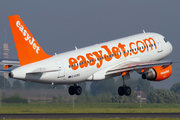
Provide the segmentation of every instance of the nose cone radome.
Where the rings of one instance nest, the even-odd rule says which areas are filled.
[[[169,43],[170,53],[172,52],[173,48],[172,44],[169,42],[167,43]]]
[[[172,52],[173,48],[172,44],[168,41],[167,43],[166,50],[167,48],[167,53],[168,55]]]

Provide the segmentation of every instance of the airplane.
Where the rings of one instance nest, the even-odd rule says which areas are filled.
[[[172,52],[173,48],[170,42],[165,40],[164,36],[160,34],[151,32],[145,32],[130,36],[106,42],[101,43],[78,49],[79,48],[75,47],[76,49],[62,53],[53,55],[49,55],[45,53],[31,33],[18,15],[8,16],[10,24],[19,60],[19,63],[11,61],[7,61],[1,62],[5,66],[2,72],[9,72],[9,77],[12,78],[21,80],[41,83],[56,84],[75,84],[69,87],[68,91],[70,95],[80,95],[82,92],[82,88],[77,84],[86,81],[98,81],[117,76],[122,76],[123,80],[123,85],[118,88],[118,94],[121,96],[125,95],[128,96],[131,94],[131,88],[125,84],[126,80],[130,79],[130,73],[134,71],[142,75],[142,78],[152,81],[161,81],[166,79],[171,76],[172,71],[171,64],[173,63],[180,62],[180,60],[167,60],[161,61],[166,57]],[[16,68],[11,70],[6,68],[13,66],[19,66]]]

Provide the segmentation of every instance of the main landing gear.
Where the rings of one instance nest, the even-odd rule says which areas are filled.
[[[131,94],[131,88],[128,86],[126,86],[125,81],[126,77],[125,79],[125,76],[122,76],[123,80],[123,86],[120,86],[118,89],[118,94],[121,96],[125,95],[128,96]]]
[[[127,96],[129,96],[131,93],[131,88],[128,86],[120,86],[118,89],[118,93],[121,97],[122,96],[125,94]]]
[[[74,86],[70,86],[69,89],[69,94],[72,95],[77,94],[75,95],[80,95],[82,92],[82,88],[81,87],[76,85],[75,83]]]

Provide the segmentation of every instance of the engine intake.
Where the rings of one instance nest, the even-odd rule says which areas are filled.
[[[152,68],[150,68],[150,69],[143,74],[142,73],[142,78],[145,79],[152,81],[154,81],[155,80],[157,75],[156,71]]]
[[[161,81],[166,79],[171,76],[172,70],[171,65],[166,65],[164,66],[157,66],[153,67],[146,71],[142,74],[142,78],[145,79],[152,81]]]

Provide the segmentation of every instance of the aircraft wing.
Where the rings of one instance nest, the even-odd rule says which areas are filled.
[[[122,66],[123,65],[118,65],[107,71],[106,74],[107,75],[118,73],[129,71],[136,70],[146,69],[150,68],[154,66],[160,66],[171,65],[173,63],[180,62],[180,60],[168,60],[164,61],[160,61],[144,62],[134,62],[125,64]]]

